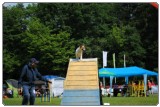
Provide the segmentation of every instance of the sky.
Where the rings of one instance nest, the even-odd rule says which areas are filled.
[[[18,3],[11,2],[13,3],[7,2],[3,3],[4,6],[14,6]],[[24,3],[23,4],[25,8],[28,4],[29,4],[31,3],[26,3],[28,2]]]

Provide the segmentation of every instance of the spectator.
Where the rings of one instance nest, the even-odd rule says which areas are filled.
[[[149,94],[151,94],[151,90],[152,84],[150,80],[148,80],[148,88]]]
[[[154,81],[151,81],[151,94],[155,93],[153,91],[153,87],[154,89],[155,85]]]
[[[9,88],[8,87],[6,92],[8,97],[11,98],[13,97],[13,91]]]
[[[122,89],[122,96],[127,96],[127,93],[128,85],[125,81],[125,83]]]
[[[114,84],[113,95],[115,97],[117,97],[119,90],[118,85],[116,83]]]
[[[36,92],[36,97],[40,97],[41,95],[40,89],[37,89]]]

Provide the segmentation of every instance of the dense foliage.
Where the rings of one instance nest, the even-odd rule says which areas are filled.
[[[82,43],[86,45],[86,51],[84,54],[84,58],[98,58],[99,68],[103,67],[102,66],[102,51],[108,51],[108,67],[113,67],[112,53],[115,53],[116,57],[116,67],[123,67],[123,59],[124,53],[126,56],[126,66],[137,66],[145,68],[150,70],[154,70],[158,72],[158,10],[148,3],[42,3],[30,4],[26,7],[21,3],[19,3],[15,6],[9,6],[7,7],[3,6],[3,69],[4,79],[13,78],[17,79],[19,75],[15,75],[21,71],[23,65],[26,64],[31,57],[36,57],[39,61],[40,59],[39,70],[43,75],[49,74],[63,76],[65,77],[67,70],[68,66],[69,58],[75,58],[75,49]]]

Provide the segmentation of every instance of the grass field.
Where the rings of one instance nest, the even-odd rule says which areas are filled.
[[[159,102],[158,99],[158,94],[153,94],[155,95],[151,95],[148,97],[103,97],[103,103],[110,103],[111,106],[123,106],[121,105],[130,106],[136,106],[140,105],[140,106],[144,105],[153,106],[157,106]],[[35,106],[36,105],[46,105],[46,106],[50,105],[54,106],[52,105],[60,105],[61,101],[61,98],[51,98],[51,102],[41,102],[41,99],[40,98],[36,98]],[[21,105],[22,98],[10,98],[6,99],[3,99],[3,104],[6,105]]]

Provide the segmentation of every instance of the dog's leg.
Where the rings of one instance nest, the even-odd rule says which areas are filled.
[[[80,61],[81,60],[82,60],[83,55],[83,51],[81,51]]]
[[[76,59],[78,62],[80,60],[77,53],[75,53]]]

